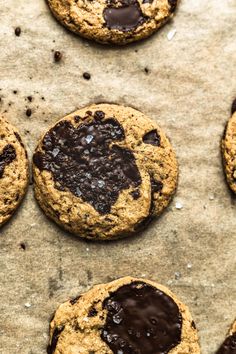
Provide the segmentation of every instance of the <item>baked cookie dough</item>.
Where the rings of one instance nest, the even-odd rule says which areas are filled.
[[[93,39],[99,42],[105,43],[124,44],[142,39],[148,37],[158,29],[172,17],[177,7],[178,0],[89,0],[46,0],[54,16],[66,27],[70,30],[86,38]]]
[[[0,116],[0,227],[10,218],[20,203],[26,191],[28,183],[28,163],[27,154],[19,134],[15,128],[3,118]]]
[[[33,158],[33,169],[35,185],[35,196],[44,212],[57,223],[69,231],[79,236],[92,239],[112,239],[131,234],[143,228],[154,217],[161,213],[168,204],[176,188],[178,171],[176,158],[169,141],[161,129],[152,121],[143,114],[132,108],[116,105],[104,104],[90,106],[79,110],[63,118],[44,135],[40,141]]]
[[[227,337],[219,349],[216,354],[236,354],[236,319],[235,321],[231,328]]]
[[[229,186],[231,190],[235,193],[236,193],[236,99],[235,99],[232,105],[232,116],[229,120],[226,127],[222,141],[222,150],[223,162],[226,178]]]
[[[126,277],[107,284],[97,285],[86,293],[61,305],[57,310],[50,324],[50,341],[47,354],[137,354],[200,354],[198,341],[197,330],[187,307],[178,300],[175,295],[163,286],[148,280]]]

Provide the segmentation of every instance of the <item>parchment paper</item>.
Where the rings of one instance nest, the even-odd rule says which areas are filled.
[[[0,353],[7,354],[19,353],[36,354],[46,353],[49,318],[60,303],[100,282],[106,282],[125,275],[144,276],[167,285],[189,306],[199,330],[203,354],[213,353],[225,336],[227,329],[236,316],[236,232],[236,202],[227,188],[222,170],[219,146],[225,123],[230,115],[230,106],[236,95],[235,69],[236,65],[236,0],[182,0],[175,18],[160,31],[148,40],[122,48],[101,46],[76,37],[57,23],[51,15],[44,0],[27,1],[23,0],[0,0],[1,10],[0,37],[1,41],[0,60],[0,112],[19,128],[31,156],[39,137],[52,123],[77,108],[93,102],[115,102],[136,107],[158,122],[167,132],[177,153],[180,166],[180,175],[178,191],[168,210],[142,234],[131,239],[103,244],[81,241],[61,230],[44,216],[34,200],[31,185],[21,209],[0,232]],[[53,50],[60,50],[64,56],[60,63],[55,64],[53,60]],[[14,28],[21,26],[22,32],[21,37],[15,37]],[[83,71],[91,73],[91,80],[87,81],[82,78]],[[176,34],[170,41],[167,37],[168,33],[176,29]],[[32,117],[27,117],[25,113],[27,108],[32,108]],[[28,95],[34,97],[31,104],[28,99]]]

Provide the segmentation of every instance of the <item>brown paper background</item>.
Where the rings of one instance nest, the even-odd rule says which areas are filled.
[[[61,230],[46,218],[34,201],[31,186],[21,208],[8,224],[0,230],[0,354],[42,354],[46,352],[49,319],[58,304],[100,282],[127,275],[144,276],[169,286],[190,308],[200,333],[203,354],[213,353],[223,339],[230,324],[236,316],[236,269],[235,265],[236,237],[236,202],[226,186],[222,170],[219,146],[225,124],[230,114],[230,106],[236,94],[235,74],[236,62],[236,0],[182,0],[176,18],[148,40],[122,48],[117,47],[109,48],[86,41],[70,33],[57,23],[50,14],[44,0],[1,0],[0,51],[0,112],[19,128],[31,156],[39,136],[51,124],[68,113],[91,102],[108,101],[134,106],[156,120],[167,132],[177,153],[180,166],[180,175],[178,191],[168,210],[142,234],[134,238],[110,243],[86,243]],[[54,64],[52,50],[59,50],[64,54],[61,64]],[[168,41],[167,33],[174,28],[178,31],[172,41]],[[83,80],[82,73],[86,71],[90,72],[92,77],[90,81]],[[14,35],[15,26],[22,27],[22,34],[19,38]],[[30,118],[26,117],[25,111],[29,106],[34,111]],[[182,211],[175,208],[175,202],[182,202]],[[29,103],[26,98],[29,94],[33,96],[33,102]],[[20,242],[26,243],[26,251],[21,249]],[[175,272],[181,273],[180,279],[175,279]],[[145,73],[144,68],[149,68],[149,74]]]

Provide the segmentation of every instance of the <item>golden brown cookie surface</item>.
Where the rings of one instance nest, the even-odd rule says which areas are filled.
[[[187,307],[178,300],[175,295],[163,286],[148,280],[126,277],[107,284],[97,285],[86,293],[61,305],[57,310],[50,324],[50,343],[48,349],[48,354],[70,354],[74,353],[87,354],[123,354],[131,354],[135,353],[144,354],[160,354],[164,353],[177,354],[200,354],[197,332],[194,323]]]
[[[40,205],[47,215],[66,229],[79,236],[94,239],[112,239],[131,234],[142,228],[154,217],[161,213],[168,204],[176,188],[178,171],[176,158],[169,141],[161,129],[152,121],[140,112],[129,107],[107,104],[90,106],[75,112],[64,118],[48,131],[41,140],[34,155],[34,165],[35,195]]]
[[[97,0],[82,0],[47,0],[48,4],[54,15],[61,23],[72,31],[79,34],[84,37],[95,40],[99,42],[106,43],[124,44],[148,37],[165,23],[172,17],[177,6],[178,0]]]
[[[28,161],[26,151],[19,134],[15,128],[3,118],[0,116],[0,197],[0,226],[4,224],[12,215],[20,203],[25,193],[28,183]]]
[[[236,101],[235,99],[232,105],[232,116],[229,120],[226,127],[224,135],[222,141],[222,151],[223,161],[225,172],[226,178],[229,186],[234,193],[236,193]]]

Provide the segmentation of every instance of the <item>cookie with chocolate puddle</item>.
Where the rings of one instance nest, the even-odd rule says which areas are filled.
[[[42,137],[33,157],[33,167],[35,186],[35,195],[40,205],[47,215],[70,232],[85,238],[107,240],[129,235],[144,227],[154,217],[158,215],[166,208],[176,188],[178,169],[175,155],[169,141],[161,129],[152,121],[142,113],[134,109],[117,105],[99,104],[84,108],[69,115],[58,122]]]
[[[80,296],[77,301],[67,301],[58,308],[50,324],[50,340],[48,348],[48,354],[69,354],[73,353],[96,354],[161,354],[165,353],[178,354],[200,354],[197,331],[188,308],[168,289],[161,285],[148,280],[125,277],[106,284],[98,285]]]
[[[73,0],[46,0],[54,16],[66,27],[72,31],[86,38],[95,40],[102,43],[124,44],[136,41],[148,37],[156,31],[172,17],[176,9],[179,0],[100,0],[96,1],[92,0],[79,1]]]
[[[26,191],[28,183],[28,160],[26,151],[18,131],[8,122],[2,117],[0,117],[0,227],[10,218],[19,205]]]
[[[222,344],[218,350],[216,354],[236,354],[236,321],[235,321],[232,326],[225,340]]]
[[[223,165],[225,173],[226,179],[231,190],[235,193],[236,193],[236,99],[235,99],[232,104],[231,113],[233,114],[227,123],[222,140],[222,145],[221,143],[222,151]]]

